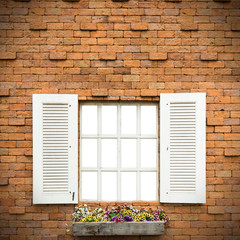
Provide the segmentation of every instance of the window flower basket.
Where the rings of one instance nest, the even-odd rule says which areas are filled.
[[[164,226],[169,223],[169,219],[165,213],[162,209],[155,212],[149,212],[144,209],[139,210],[135,209],[131,206],[126,206],[114,208],[110,210],[106,208],[105,210],[98,208],[92,211],[85,205],[82,207],[77,207],[73,215],[73,236],[96,236],[137,235],[163,235],[164,231]]]

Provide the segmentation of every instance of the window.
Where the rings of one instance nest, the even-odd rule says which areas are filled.
[[[80,105],[80,200],[116,201],[148,200],[150,201],[158,199],[157,189],[158,165],[158,105],[153,103],[85,103]]]
[[[157,104],[149,103],[91,103],[80,104],[80,143],[78,139],[78,118],[79,114],[78,101],[78,95],[70,94],[33,94],[33,204],[77,204],[79,195],[82,200],[99,200],[103,201],[154,200],[160,199],[160,202],[173,203],[206,203],[206,197],[206,128],[206,93],[161,93],[160,98],[160,160],[158,161],[158,126]],[[79,181],[78,152],[80,152],[80,184]],[[159,180],[160,182],[160,198],[157,193]],[[160,165],[160,180],[158,176],[158,162]]]

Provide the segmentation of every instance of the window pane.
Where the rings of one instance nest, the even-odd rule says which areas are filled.
[[[121,109],[121,130],[122,134],[136,134],[136,106],[122,106]]]
[[[157,148],[156,143],[157,143],[156,139],[142,139],[141,142],[141,167],[146,168],[156,167],[157,155]]]
[[[156,134],[156,106],[141,106],[141,134]]]
[[[82,106],[82,134],[97,134],[97,106],[95,105],[86,105]]]
[[[82,167],[97,167],[97,139],[82,139],[81,153],[82,155]]]
[[[105,134],[116,134],[117,130],[117,106],[102,106],[102,133]]]
[[[115,139],[102,139],[102,167],[106,168],[117,167],[117,140]]]
[[[102,200],[105,201],[116,201],[117,199],[117,173],[115,172],[102,172]]]
[[[81,198],[85,200],[96,200],[97,198],[97,173],[95,172],[82,172],[82,191]]]
[[[121,166],[125,168],[129,168],[136,167],[136,153],[137,141],[134,139],[122,139],[121,142]]]
[[[136,200],[136,173],[134,172],[122,172],[121,175],[121,201],[129,201]]]
[[[140,177],[141,179],[141,200],[152,201],[158,200],[156,198],[156,181],[157,183],[156,177],[156,173],[154,172],[142,172]]]

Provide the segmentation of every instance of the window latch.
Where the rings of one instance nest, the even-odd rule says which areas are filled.
[[[72,201],[74,201],[75,192],[73,192],[72,195]]]

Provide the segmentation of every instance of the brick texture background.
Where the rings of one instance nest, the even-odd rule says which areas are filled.
[[[165,235],[160,237],[104,237],[96,239],[167,240],[240,240],[239,146],[240,134],[239,120],[240,112],[239,100],[240,28],[240,0],[220,0],[138,0],[123,1],[99,0],[80,1],[44,0],[0,0],[0,73],[1,89],[0,150],[1,154],[0,163],[0,238],[4,240],[54,240],[73,239],[71,227],[71,215],[74,209],[74,205],[32,205],[32,93],[75,93],[79,95],[79,100],[159,101],[159,94],[163,92],[207,92],[207,204],[201,205],[162,204],[154,202],[132,202],[138,207],[164,208],[172,220],[172,227],[168,228]],[[90,206],[105,205],[108,203],[90,202]]]

